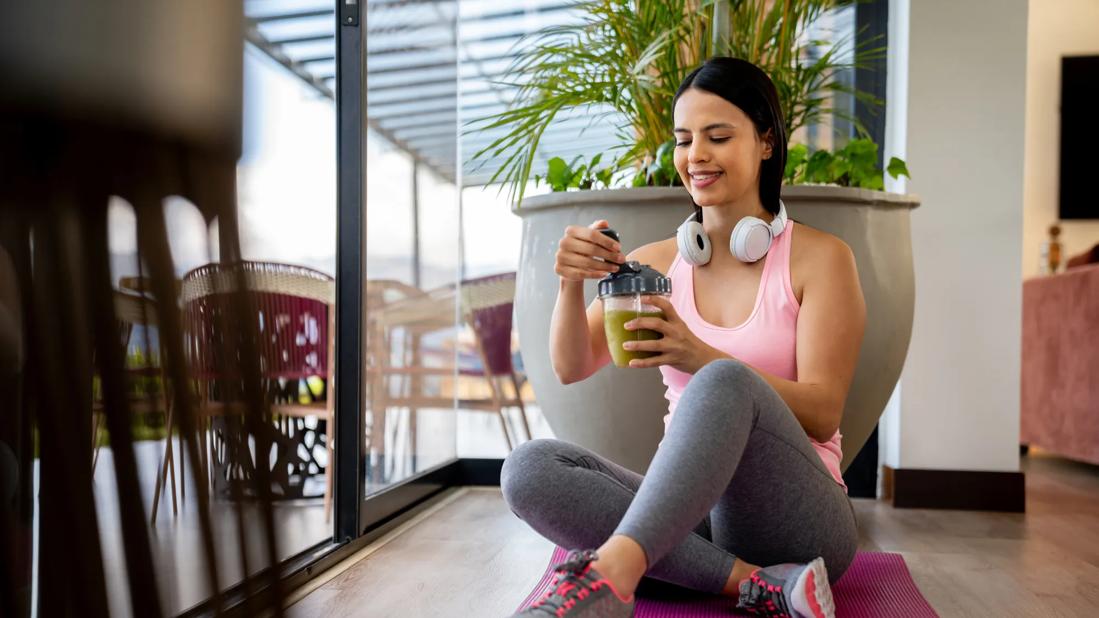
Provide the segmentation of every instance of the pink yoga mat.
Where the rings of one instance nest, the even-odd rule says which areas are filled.
[[[938,618],[937,614],[923,597],[914,583],[902,557],[894,553],[858,552],[854,561],[842,578],[833,588],[837,618]],[[736,599],[691,592],[675,586],[647,582],[637,593],[636,618],[702,618],[714,616],[727,616],[734,612]],[[567,551],[556,547],[545,573],[537,585],[520,606],[521,611],[545,593],[554,580],[553,566],[565,560]]]

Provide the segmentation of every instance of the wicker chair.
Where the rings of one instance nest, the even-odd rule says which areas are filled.
[[[371,351],[368,355],[368,403],[374,415],[373,427],[367,443],[372,454],[385,453],[385,412],[392,407],[409,409],[409,434],[412,445],[416,445],[416,412],[418,408],[453,408],[455,397],[430,393],[424,378],[431,376],[446,378],[454,376],[454,349],[430,349],[421,344],[423,335],[454,327],[456,301],[462,321],[471,328],[474,336],[473,363],[458,362],[457,375],[469,378],[483,378],[489,388],[487,397],[461,397],[456,400],[458,409],[489,412],[498,415],[509,452],[514,446],[505,413],[506,408],[517,407],[528,440],[531,434],[521,393],[522,382],[516,372],[511,351],[512,315],[516,273],[506,273],[462,281],[456,295],[454,286],[447,286],[426,292],[402,285],[389,303],[379,302],[373,313],[369,309]],[[394,343],[400,343],[399,364],[395,366],[391,363]],[[372,282],[377,290],[398,290],[389,282]],[[511,395],[504,383],[505,379],[511,383]],[[431,358],[443,359],[435,363],[426,362]]]
[[[271,414],[270,435],[277,455],[271,477],[284,497],[300,497],[305,477],[323,471],[325,475],[324,505],[326,520],[331,514],[334,456],[334,401],[330,371],[334,366],[334,278],[306,267],[261,262],[243,262],[235,265],[207,264],[184,275],[180,293],[185,334],[185,344],[198,397],[198,409],[206,435],[205,464],[215,490],[226,491],[233,482],[251,478],[260,462],[252,460],[247,435],[240,424],[244,408],[239,380],[225,372],[234,365],[219,357],[227,347],[221,339],[227,331],[219,325],[230,309],[230,295],[235,292],[238,275],[243,274],[251,305],[256,311],[260,376]],[[300,382],[316,376],[325,380],[324,400],[300,403]],[[322,466],[315,456],[315,449],[322,447],[327,450],[327,462]],[[318,417],[317,426],[311,429],[305,422],[306,417]]]
[[[463,408],[498,412],[510,452],[513,445],[508,433],[503,411],[507,407],[517,407],[527,439],[532,437],[521,392],[521,384],[514,366],[511,348],[512,320],[516,274],[513,272],[466,280],[461,283],[461,311],[463,319],[473,330],[476,348],[481,361],[481,373],[489,385],[491,394],[489,400],[464,400],[459,404]],[[510,381],[514,394],[510,397],[501,381],[506,377]],[[476,370],[460,368],[460,375],[478,375]]]

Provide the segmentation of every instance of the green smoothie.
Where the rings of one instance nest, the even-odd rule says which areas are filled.
[[[625,323],[641,317],[655,317],[664,318],[664,313],[660,311],[649,312],[645,311],[639,312],[631,310],[611,310],[605,312],[604,319],[607,342],[614,364],[619,367],[628,367],[630,360],[646,358],[657,355],[656,352],[629,350],[623,349],[622,344],[626,341],[656,340],[662,338],[662,334],[656,331],[648,329],[629,330],[625,328]]]

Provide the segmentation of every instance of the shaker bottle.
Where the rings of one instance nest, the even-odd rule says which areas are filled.
[[[604,326],[609,349],[614,364],[619,367],[628,367],[630,360],[646,358],[657,354],[652,352],[623,349],[622,344],[629,340],[653,340],[661,338],[663,334],[650,329],[627,330],[624,325],[631,320],[642,317],[664,317],[663,311],[659,307],[642,301],[643,297],[658,295],[668,297],[671,293],[671,280],[648,265],[643,265],[635,260],[619,265],[619,270],[604,277],[598,283],[598,298],[602,301],[604,314]],[[605,233],[610,230],[600,230]]]

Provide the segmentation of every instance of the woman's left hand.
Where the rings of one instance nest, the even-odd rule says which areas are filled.
[[[726,356],[719,351],[703,342],[693,334],[678,314],[670,301],[663,296],[652,296],[643,298],[643,301],[660,308],[664,314],[664,319],[657,317],[646,317],[636,318],[626,323],[625,328],[629,330],[648,329],[659,332],[663,335],[662,339],[639,341],[628,341],[623,344],[625,350],[654,352],[658,354],[648,358],[631,360],[629,366],[633,368],[643,368],[669,365],[678,370],[692,375],[709,362]]]

